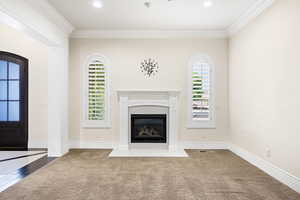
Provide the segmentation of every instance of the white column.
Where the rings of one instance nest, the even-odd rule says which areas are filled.
[[[66,40],[64,44],[60,46],[53,47],[49,47],[48,58],[48,156],[58,157],[63,155],[68,152],[69,148],[68,133],[68,93],[69,89],[68,84],[68,40]]]
[[[177,95],[170,95],[169,98],[169,151],[177,151],[178,149],[178,115],[177,111],[178,109],[178,100]]]
[[[128,150],[129,146],[128,144],[129,140],[128,135],[129,128],[128,109],[128,96],[120,96],[120,101],[119,99],[120,107],[120,134],[118,148],[120,150]]]

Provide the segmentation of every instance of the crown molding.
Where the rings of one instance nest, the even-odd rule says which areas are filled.
[[[257,0],[248,10],[226,29],[206,30],[76,30],[71,34],[71,38],[79,38],[102,39],[130,39],[139,38],[143,39],[148,38],[152,39],[161,38],[169,39],[176,38],[227,38],[232,36],[237,33],[253,20],[261,14],[272,5],[277,0]]]
[[[55,7],[46,0],[38,0],[40,1],[32,0],[26,0],[36,11],[40,12],[41,15],[43,15],[59,28],[62,31],[69,35],[70,34],[73,32],[74,28],[72,24],[58,11]]]
[[[257,0],[254,4],[253,6],[252,6],[241,16],[231,25],[229,26],[227,30],[228,34],[229,37],[237,33],[253,20],[260,15],[266,10],[273,5],[273,3],[277,0]]]
[[[72,24],[61,14],[57,11],[55,7],[50,4],[47,0],[26,0],[26,3],[30,5],[34,10],[38,12],[49,20],[54,25],[60,30],[72,38],[91,38],[98,39],[96,38],[109,39],[124,39],[122,38],[130,39],[139,38],[144,39],[148,38],[150,39],[163,38],[167,39],[178,38],[227,38],[233,35],[238,32],[254,19],[262,13],[273,4],[277,0],[258,0],[240,17],[226,29],[204,30],[75,30]],[[8,10],[5,10],[4,14],[8,14],[13,17],[15,21],[22,22],[22,19],[18,19],[17,15],[12,12],[5,12]],[[0,8],[5,6],[1,4],[7,1],[3,0],[0,0]],[[13,0],[11,4],[15,3],[17,2]]]
[[[16,0],[0,0],[0,22],[1,22],[20,31],[41,42],[49,46],[58,46],[63,45],[73,29],[69,23],[55,10],[44,0],[37,1],[31,0],[26,0],[22,1]],[[52,15],[52,17],[49,16]]]
[[[199,30],[195,31],[177,30],[76,30],[71,34],[71,38],[91,38],[95,39],[99,38],[110,39],[131,39],[138,38],[142,39],[146,38],[151,39],[151,38],[155,39],[160,38],[168,39],[177,38],[227,38],[227,31],[223,30]]]
[[[58,45],[58,42],[52,38],[50,38],[41,33],[37,31],[34,27],[30,26],[22,21],[14,14],[13,14],[3,7],[3,6],[0,1],[0,22],[9,26],[19,31],[23,32],[33,38],[45,44],[50,46],[54,46]]]
[[[228,28],[224,29],[208,30],[151,30],[76,30],[71,34],[71,38],[117,38],[227,38],[237,33],[253,20],[261,14],[270,7],[271,7],[276,0],[258,0],[241,16],[232,24]],[[75,29],[69,22],[69,32]]]

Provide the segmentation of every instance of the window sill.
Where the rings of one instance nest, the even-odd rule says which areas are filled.
[[[81,121],[81,128],[88,129],[110,129],[112,126],[110,122],[106,121]]]
[[[186,128],[189,129],[216,129],[216,125],[215,122],[211,121],[199,122],[192,121],[194,122],[188,122]]]

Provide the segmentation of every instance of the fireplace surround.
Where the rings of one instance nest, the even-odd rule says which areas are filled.
[[[112,157],[188,157],[185,151],[180,146],[178,140],[178,101],[180,92],[176,90],[119,90],[117,91],[119,102],[120,132],[113,150],[109,156]],[[132,115],[166,115],[166,121],[165,126],[166,134],[165,141],[157,143],[148,141],[138,143],[132,142],[131,133],[131,125],[132,127],[131,119]],[[146,135],[149,131],[148,127],[139,127],[146,129]],[[156,131],[150,129],[150,132]]]

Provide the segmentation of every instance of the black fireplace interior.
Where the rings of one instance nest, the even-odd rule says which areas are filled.
[[[160,115],[137,114],[133,114],[132,116],[131,114],[131,142],[134,143],[165,143],[167,142],[166,137],[166,114]]]

